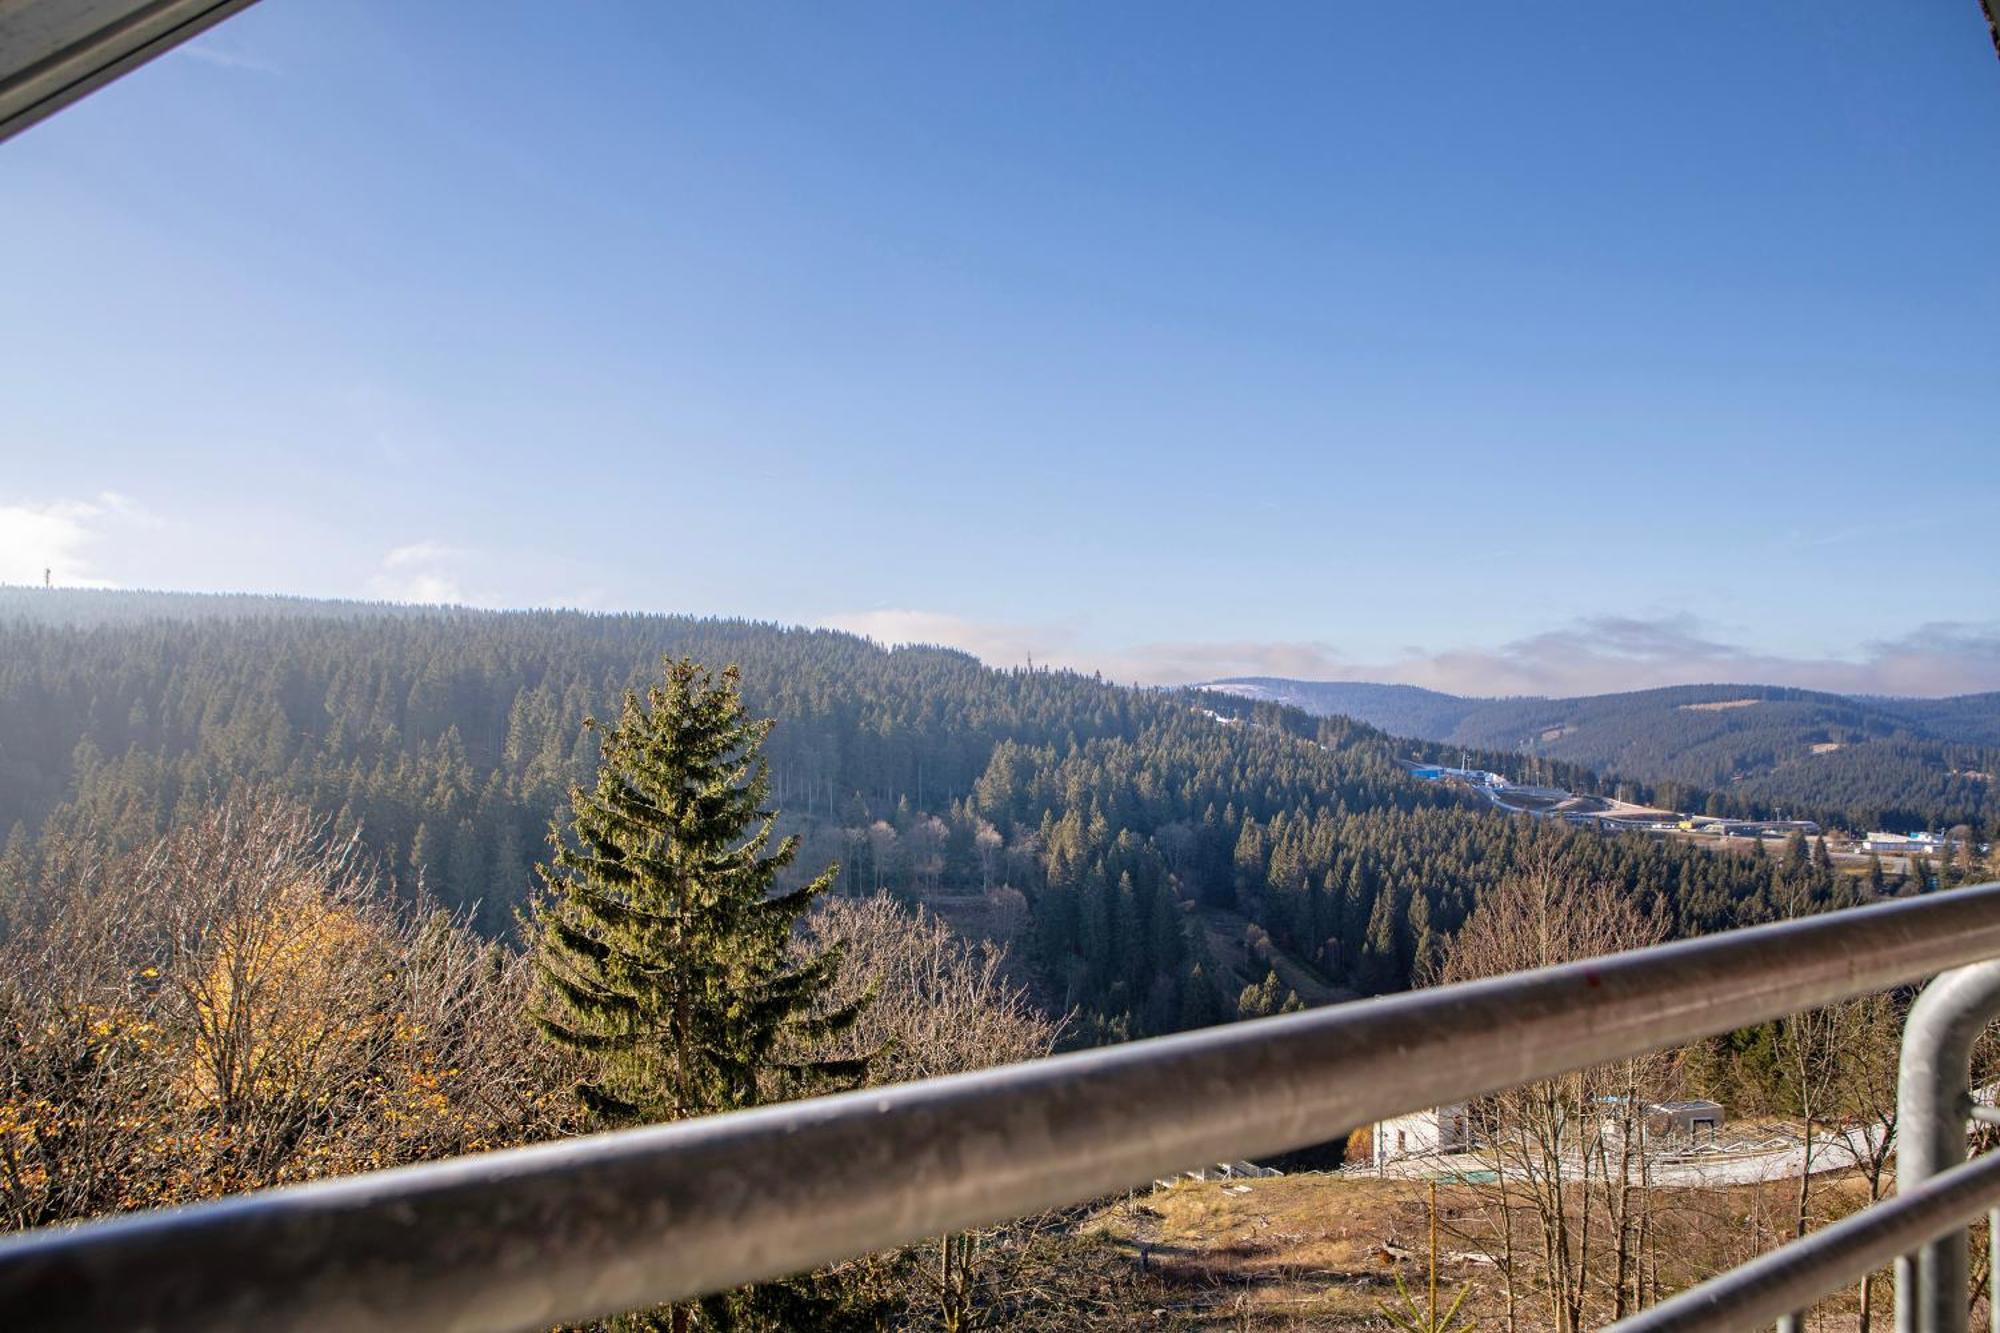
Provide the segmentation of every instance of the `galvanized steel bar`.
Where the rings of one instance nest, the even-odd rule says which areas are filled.
[[[5,140],[88,93],[245,8],[254,0],[0,0],[0,140]]]
[[[1910,1189],[1967,1159],[1967,1123],[1973,1113],[1969,1074],[1973,1045],[1989,1022],[2000,1015],[2000,961],[1960,967],[1938,978],[1917,998],[1906,1021],[1898,1076],[1897,1175],[1899,1191]],[[1964,1333],[1968,1326],[1969,1252],[1965,1232],[1934,1238],[1897,1265],[1896,1324],[1899,1333]]]
[[[1356,1126],[1915,981],[1942,969],[2000,956],[2000,883],[1688,940],[1591,961],[1061,1056],[988,1071],[308,1185],[0,1241],[0,1327],[24,1321],[49,1330],[528,1330],[677,1300],[1114,1192],[1196,1164],[1271,1154],[1330,1139]]]
[[[1617,1333],[1729,1333],[1766,1324],[1854,1282],[1937,1235],[1966,1227],[2000,1199],[2000,1154],[1989,1154],[1952,1168],[1875,1205],[1700,1284],[1610,1327]]]

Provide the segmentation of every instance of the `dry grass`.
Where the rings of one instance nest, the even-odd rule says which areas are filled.
[[[1328,1176],[1304,1175],[1237,1183],[1189,1182],[1105,1211],[1098,1219],[1104,1241],[1125,1252],[1177,1295],[1174,1306],[1183,1327],[1278,1329],[1380,1327],[1379,1302],[1394,1294],[1395,1272],[1409,1265],[1384,1247],[1422,1249],[1427,1224],[1421,1185],[1398,1181],[1348,1180]],[[1447,1260],[1447,1275],[1471,1265]]]
[[[1424,1182],[1319,1175],[1236,1182],[1188,1182],[1103,1208],[1075,1231],[1101,1262],[1110,1255],[1136,1269],[1151,1309],[1130,1311],[1129,1327],[1263,1331],[1385,1329],[1379,1303],[1393,1298],[1399,1272],[1414,1292],[1424,1288],[1428,1225]],[[1656,1256],[1663,1296],[1789,1239],[1795,1183],[1782,1181],[1765,1186],[1704,1190],[1660,1190],[1655,1198]],[[1485,1330],[1504,1328],[1503,1284],[1496,1268],[1484,1259],[1485,1230],[1471,1187],[1440,1187],[1440,1289],[1447,1301],[1463,1286],[1474,1287],[1465,1307]],[[1864,1183],[1852,1175],[1824,1179],[1814,1187],[1815,1227],[1853,1211],[1866,1202]],[[1808,1325],[1817,1331],[1855,1328],[1858,1299],[1851,1288],[1822,1303]],[[1547,1327],[1537,1296],[1523,1292],[1520,1329]],[[1883,1279],[1875,1290],[1876,1329],[1888,1328],[1889,1284]]]

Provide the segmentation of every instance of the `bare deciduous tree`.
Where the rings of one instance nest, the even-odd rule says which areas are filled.
[[[1575,1333],[1588,1325],[1597,1295],[1606,1296],[1614,1318],[1644,1302],[1642,1223],[1633,1206],[1644,1201],[1643,1172],[1646,1105],[1671,1066],[1671,1058],[1657,1054],[1504,1091],[1472,1109],[1477,1138],[1493,1165],[1495,1181],[1477,1188],[1485,1219],[1502,1252],[1494,1256],[1505,1287],[1508,1327],[1516,1327],[1530,1269],[1519,1249],[1521,1232],[1531,1235],[1550,1322],[1561,1333]],[[1663,938],[1663,922],[1641,910],[1609,884],[1584,879],[1556,853],[1544,849],[1507,877],[1479,904],[1447,949],[1437,979],[1448,982],[1479,978],[1647,946]],[[1608,1267],[1598,1247],[1612,1249]]]
[[[989,892],[994,888],[994,877],[999,864],[1004,839],[995,826],[984,819],[975,817],[974,846],[982,877],[982,891]]]
[[[1898,1114],[1898,1069],[1903,1025],[1908,1006],[1896,993],[1881,993],[1846,1002],[1848,1013],[1840,1026],[1849,1034],[1844,1076],[1837,1090],[1836,1108],[1852,1123],[1854,1135],[1862,1141],[1856,1160],[1868,1188],[1869,1204],[1879,1201],[1886,1192],[1888,1167],[1893,1152]],[[1858,1333],[1868,1333],[1872,1326],[1876,1273],[1869,1273],[1860,1280]]]
[[[127,897],[113,892],[117,872],[95,848],[65,844],[44,848],[41,872],[9,918],[0,956],[0,1223],[15,1230],[132,1207],[156,1194],[167,1164],[147,1151],[155,1126],[132,1110],[148,1105],[167,1076],[167,1065],[145,1011],[153,968],[142,922],[134,920]]]
[[[833,1003],[845,1003],[871,987],[876,996],[854,1028],[837,1039],[835,1055],[852,1050],[878,1051],[870,1081],[893,1082],[958,1073],[1049,1054],[1060,1039],[1068,1020],[1049,1017],[1008,971],[1006,949],[991,943],[967,944],[939,917],[923,908],[907,909],[884,895],[865,900],[825,899],[807,920],[802,947],[815,953],[837,946],[843,959]],[[1023,1291],[1038,1284],[1032,1268],[1047,1248],[1039,1243],[1049,1219],[1030,1219],[1005,1227],[940,1237],[934,1264],[921,1266],[920,1296],[933,1307],[938,1324],[949,1333],[994,1326]]]
[[[289,802],[253,794],[203,813],[141,853],[109,860],[87,849],[60,848],[44,861],[37,911],[10,924],[0,955],[0,1202],[9,1226],[26,1226],[522,1142],[560,1132],[564,1075],[531,1041],[519,1003],[526,977],[518,959],[443,917],[402,910],[349,842],[329,840],[323,823]]]

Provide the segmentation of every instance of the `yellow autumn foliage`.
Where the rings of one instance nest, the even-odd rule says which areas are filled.
[[[259,1099],[303,1095],[324,1101],[332,1092],[327,1080],[398,1033],[382,992],[394,979],[384,923],[365,919],[353,906],[331,899],[325,884],[303,876],[280,886],[250,912],[216,924],[211,954],[187,987],[189,1025],[187,1059],[177,1084],[190,1100],[226,1109]]]
[[[406,909],[309,815],[281,801],[253,799],[229,803],[137,855],[114,860],[49,858],[35,918],[0,931],[0,1229],[12,1229],[515,1144],[566,1130],[568,1075],[535,1044],[522,1017],[523,970],[518,956],[481,941],[456,922]]]

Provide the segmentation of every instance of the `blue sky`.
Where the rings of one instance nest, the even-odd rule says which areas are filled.
[[[741,614],[933,640],[1152,681],[1248,672],[1405,679],[1473,692],[1604,689],[1723,678],[1918,692],[2000,687],[2000,281],[1990,237],[2000,206],[2000,69],[1972,2],[1671,5],[525,5],[458,6],[270,0],[0,148],[0,580],[88,583]]]

